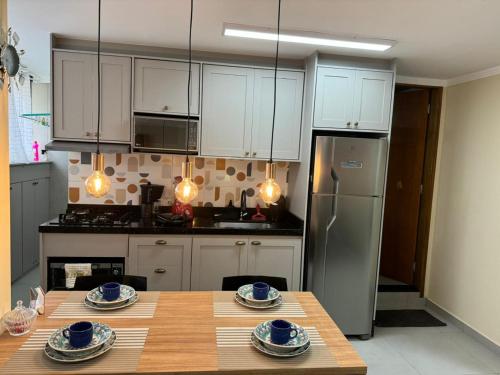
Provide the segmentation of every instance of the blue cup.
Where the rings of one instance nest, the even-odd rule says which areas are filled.
[[[119,298],[120,296],[121,285],[119,283],[113,282],[108,282],[110,283],[106,283],[99,287],[99,291],[102,295],[105,300],[108,301],[113,301]]]
[[[278,345],[283,345],[287,343],[292,339],[297,336],[297,329],[293,328],[290,322],[283,320],[275,320],[271,322],[271,342]]]
[[[63,331],[63,336],[69,340],[71,346],[75,348],[81,348],[86,346],[90,344],[92,340],[93,336],[93,326],[91,322],[86,321],[82,321],[73,324]]]
[[[261,282],[257,282],[253,284],[253,298],[257,300],[266,300],[268,297],[270,287],[267,283]]]

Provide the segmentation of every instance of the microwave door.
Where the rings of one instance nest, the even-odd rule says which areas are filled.
[[[160,149],[164,148],[165,128],[164,120],[152,119],[145,117],[141,117],[137,116],[135,120],[135,147],[155,149]]]
[[[170,150],[185,150],[188,140],[187,121],[181,120],[167,120],[164,129],[165,129],[163,141],[163,148]]]

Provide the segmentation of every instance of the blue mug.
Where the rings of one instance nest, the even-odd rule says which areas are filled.
[[[86,321],[82,321],[70,325],[67,329],[63,330],[63,336],[69,340],[71,346],[75,348],[81,348],[86,346],[90,344],[92,340],[93,336],[93,326],[91,322]]]
[[[297,336],[297,330],[294,328],[292,328],[292,324],[290,322],[283,320],[275,320],[271,322],[271,342],[278,345],[283,345],[289,342],[289,341]]]
[[[268,297],[270,287],[267,283],[261,282],[257,282],[253,284],[253,298],[257,300],[266,300]]]
[[[99,287],[99,291],[102,295],[105,300],[109,301],[113,301],[119,298],[120,296],[121,286],[119,283],[113,282],[108,282],[110,283],[106,283]]]

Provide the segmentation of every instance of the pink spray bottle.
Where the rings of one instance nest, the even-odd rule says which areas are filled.
[[[33,150],[34,159],[32,159],[36,162],[39,162],[39,144],[36,142],[38,141],[34,141],[32,148]]]

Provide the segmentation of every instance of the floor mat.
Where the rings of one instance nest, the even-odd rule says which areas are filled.
[[[377,310],[375,325],[379,327],[437,327],[446,326],[446,324],[433,316],[425,310]]]

